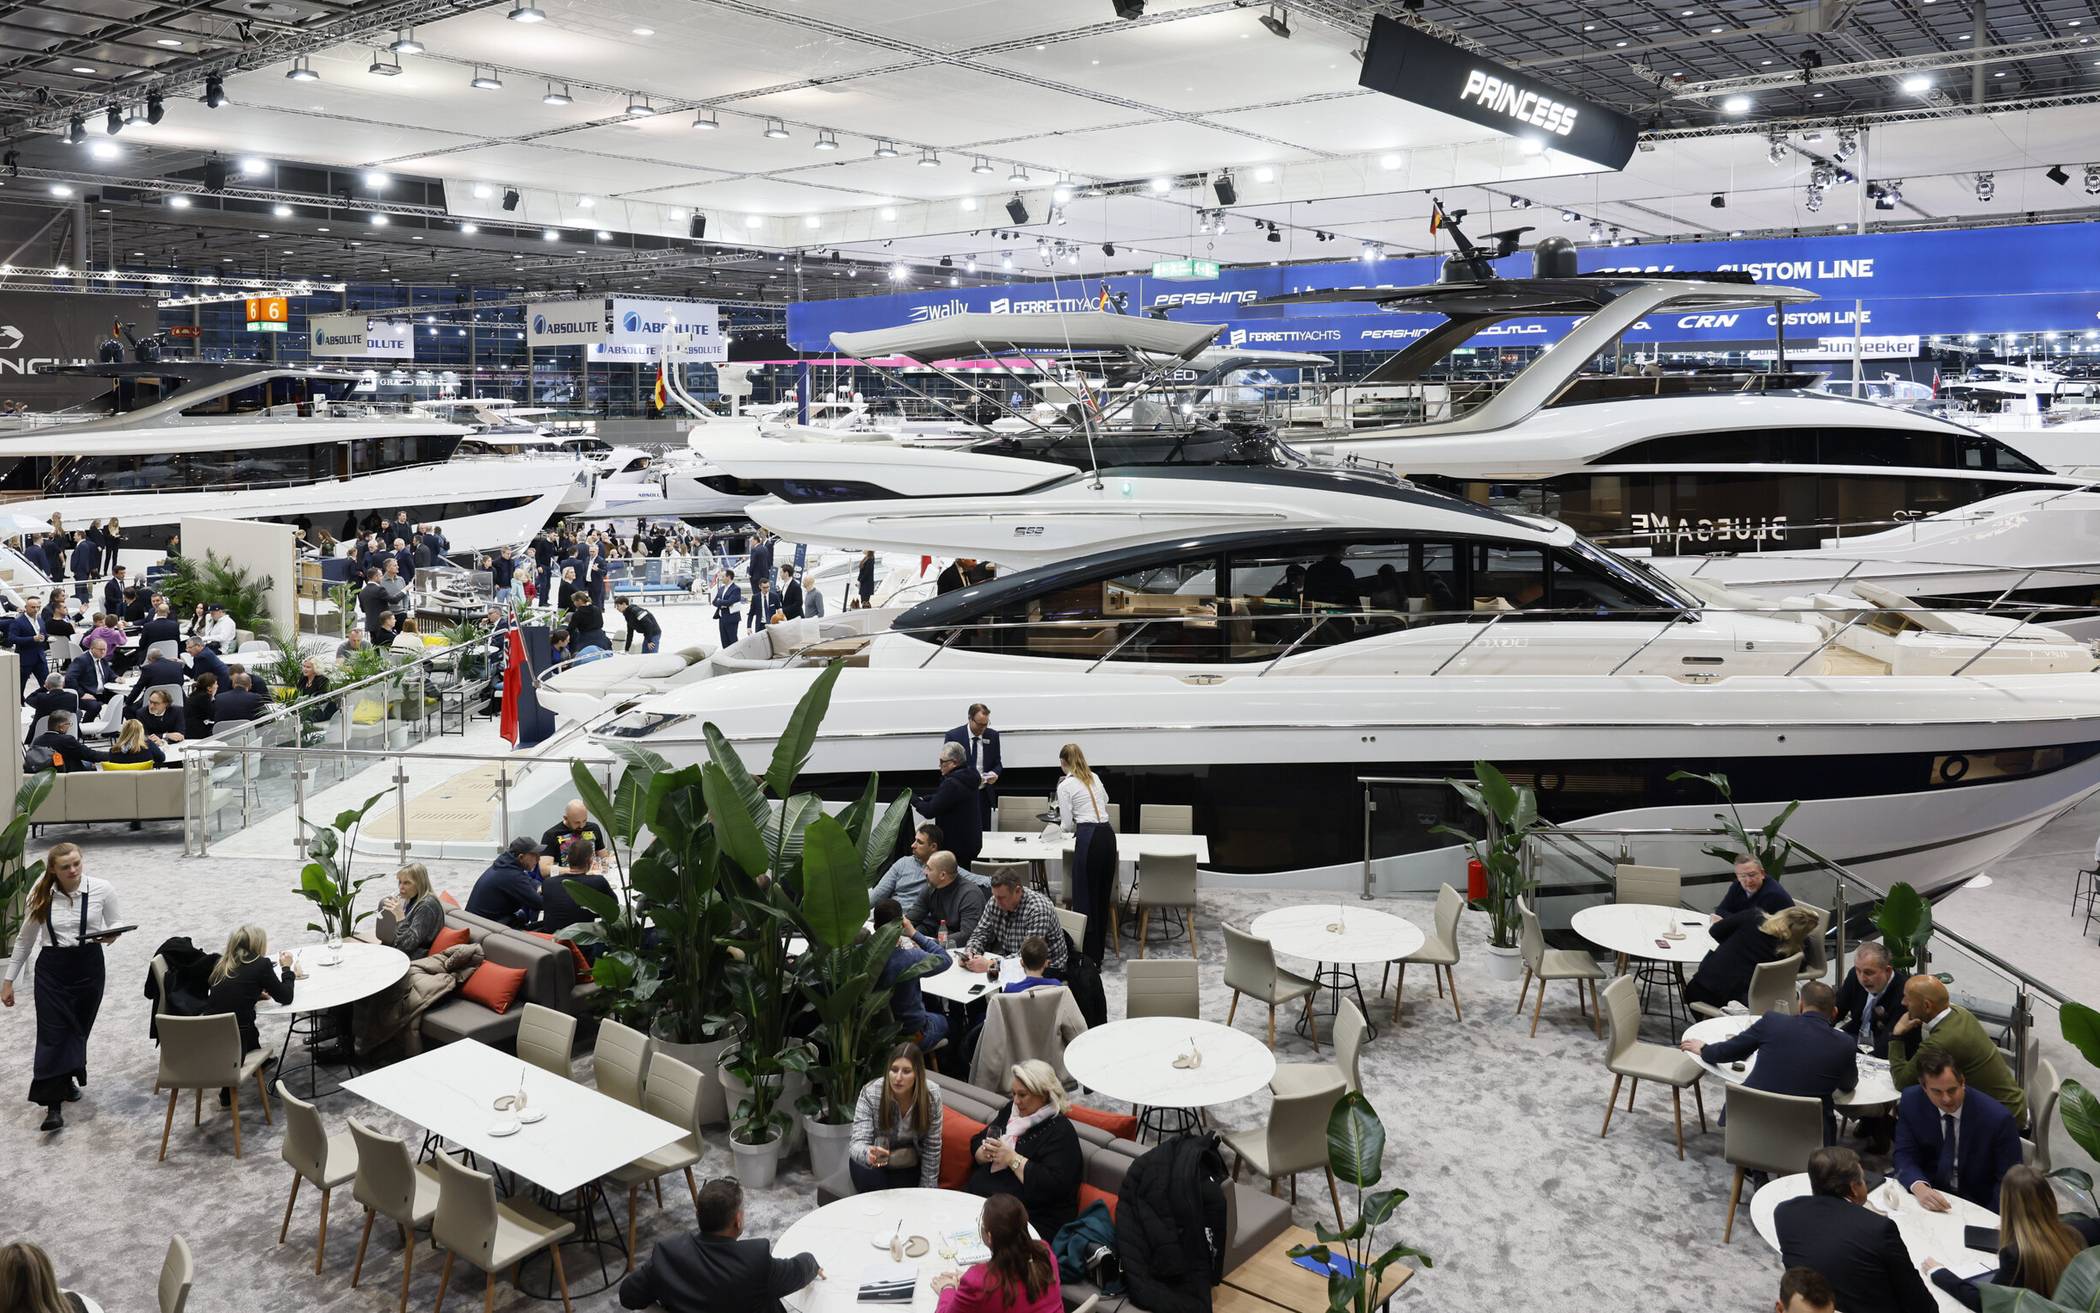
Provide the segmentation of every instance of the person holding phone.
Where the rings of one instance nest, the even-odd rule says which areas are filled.
[[[29,893],[24,921],[0,986],[0,1005],[15,1006],[14,982],[35,955],[36,1037],[29,1100],[47,1109],[40,1131],[53,1132],[63,1128],[62,1104],[78,1100],[87,1079],[87,1046],[102,1000],[105,979],[104,946],[129,927],[119,925],[114,887],[109,881],[84,875],[84,855],[77,843],[57,843],[47,852],[43,871]]]

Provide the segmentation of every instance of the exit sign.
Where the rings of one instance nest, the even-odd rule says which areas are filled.
[[[1153,278],[1165,281],[1181,281],[1214,280],[1220,275],[1220,263],[1214,260],[1189,258],[1159,261],[1153,264],[1151,272]]]
[[[283,333],[288,331],[288,326],[285,322],[265,321],[254,321],[247,324],[247,331],[254,332],[277,333]]]

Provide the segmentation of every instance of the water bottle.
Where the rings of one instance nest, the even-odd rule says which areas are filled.
[[[938,922],[937,940],[944,951],[948,948],[948,932],[946,922],[944,918]]]

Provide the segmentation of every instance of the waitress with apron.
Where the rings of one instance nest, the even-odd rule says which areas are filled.
[[[40,946],[34,979],[37,1025],[30,1101],[45,1106],[47,1114],[39,1129],[50,1133],[63,1127],[62,1104],[79,1099],[79,1087],[85,1085],[87,1043],[103,997],[105,973],[103,947],[117,936],[105,932],[118,925],[114,888],[110,881],[84,876],[82,850],[74,843],[60,843],[48,851],[44,871],[30,891],[26,916],[0,987],[0,1005],[15,1006],[14,980]]]
[[[1105,787],[1090,769],[1078,744],[1065,744],[1058,757],[1065,773],[1055,790],[1062,829],[1075,835],[1072,889],[1074,909],[1087,916],[1083,953],[1098,966],[1103,959],[1118,858],[1115,832],[1106,812],[1109,802]]]

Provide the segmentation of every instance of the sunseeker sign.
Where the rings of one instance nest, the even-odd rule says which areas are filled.
[[[1358,80],[1361,86],[1511,135],[1534,138],[1550,148],[1615,170],[1623,169],[1634,151],[1638,130],[1637,122],[1624,114],[1575,98],[1525,73],[1480,56],[1389,17],[1374,18]]]

